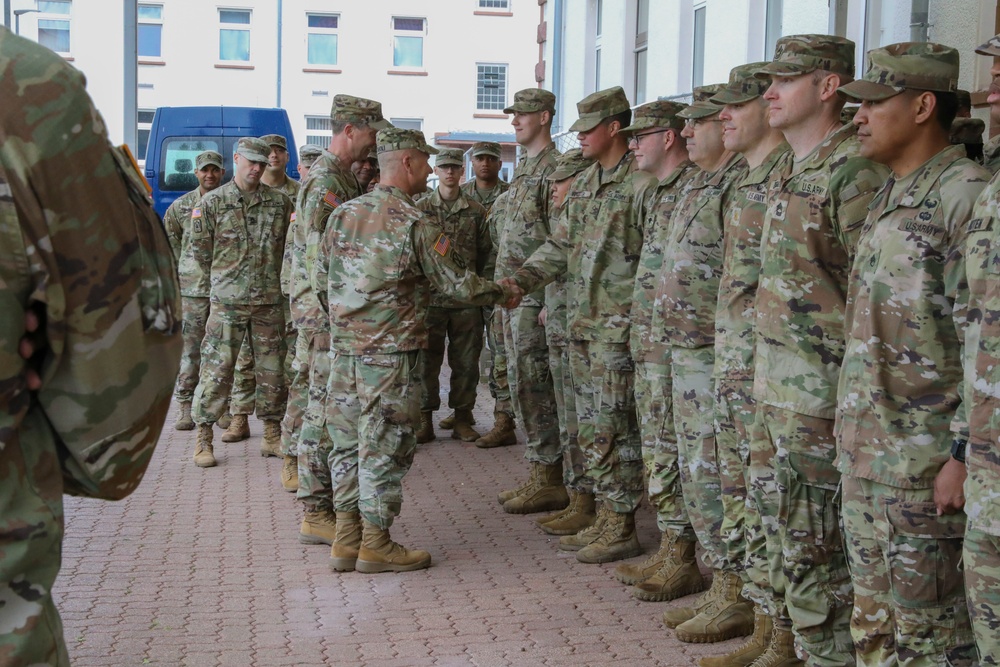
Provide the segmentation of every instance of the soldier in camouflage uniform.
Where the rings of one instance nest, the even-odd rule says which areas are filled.
[[[782,131],[795,156],[784,163],[769,185],[762,238],[760,280],[757,293],[754,392],[757,409],[751,429],[751,488],[768,540],[781,545],[781,556],[769,561],[770,581],[779,608],[770,611],[774,628],[770,645],[757,662],[772,665],[797,665],[795,645],[810,666],[844,665],[853,662],[853,647],[849,629],[851,586],[839,528],[839,473],[833,464],[836,451],[833,433],[837,384],[844,347],[845,298],[851,258],[871,199],[887,178],[885,168],[859,157],[855,126],[840,123],[843,98],[833,93],[838,85],[854,77],[854,43],[843,38],[823,35],[796,35],[779,39],[774,60],[758,73],[772,79],[765,97],[770,103],[769,125]]]
[[[352,163],[351,170],[354,173],[363,192],[370,192],[370,186],[378,174],[379,170],[378,165],[377,155],[374,148],[365,157]]]
[[[259,139],[244,136],[237,144],[234,155],[234,179],[227,184],[207,194],[192,212],[183,262],[190,261],[209,277],[212,306],[203,343],[201,376],[194,397],[192,414],[199,430],[193,458],[198,467],[216,466],[212,442],[212,426],[224,412],[229,402],[234,368],[241,344],[247,336],[251,338],[257,391],[256,413],[264,422],[264,443],[260,451],[265,455],[280,444],[280,419],[285,412],[287,391],[282,365],[285,354],[283,301],[280,289],[280,275],[285,239],[293,208],[291,201],[281,192],[259,183],[270,148]]]
[[[310,144],[306,144],[299,148],[299,160],[297,166],[297,170],[300,177],[300,184],[305,182],[312,166],[321,155],[323,151],[323,148]]]
[[[869,51],[866,77],[839,88],[841,95],[863,102],[855,118],[863,156],[888,166],[893,174],[873,201],[858,241],[849,283],[846,349],[839,381],[836,437],[842,484],[844,535],[854,589],[854,612],[850,622],[859,665],[969,665],[977,664],[962,575],[961,556],[966,517],[962,511],[965,464],[951,455],[953,447],[964,451],[967,439],[966,406],[961,404],[965,281],[964,252],[973,205],[991,175],[949,143],[949,129],[957,102],[959,55],[955,49],[931,43],[899,43]]]
[[[471,160],[473,167],[474,178],[465,183],[461,187],[462,192],[470,199],[480,204],[488,211],[499,196],[512,186],[499,178],[499,174],[502,163],[502,150],[500,144],[493,142],[476,142],[471,149]]]
[[[419,408],[419,351],[429,343],[425,321],[433,286],[438,293],[479,306],[511,300],[513,293],[468,271],[457,255],[455,241],[429,216],[413,205],[410,197],[424,187],[429,170],[427,156],[434,153],[420,132],[392,128],[378,133],[377,143],[383,179],[373,192],[341,206],[330,216],[317,261],[316,297],[329,311],[332,358],[327,402],[328,428],[335,445],[330,457],[337,514],[336,537],[331,550],[331,567],[338,571],[355,570],[367,573],[410,571],[428,567],[432,558],[427,551],[408,549],[390,540],[389,529],[402,507],[402,482],[416,451],[414,420]]]
[[[223,157],[215,151],[205,151],[196,156],[196,175],[200,186],[175,200],[166,211],[163,221],[178,268],[182,298],[184,350],[173,396],[178,404],[178,415],[174,429],[185,431],[194,429],[194,423],[191,417],[191,403],[200,372],[200,349],[210,309],[208,277],[196,273],[196,267],[180,265],[182,246],[192,210],[205,194],[220,186],[224,172]]]
[[[984,148],[983,137],[986,130],[985,122],[977,118],[956,118],[952,123],[950,130],[949,142],[954,145],[962,145],[966,150],[966,156],[976,162],[983,164]]]
[[[0,342],[2,346],[0,416],[0,662],[6,667],[69,664],[60,618],[51,595],[60,566],[64,521],[62,493],[112,499],[126,497],[140,482],[164,423],[181,352],[179,288],[171,248],[144,189],[126,158],[109,145],[104,122],[86,95],[84,77],[50,50],[15,35],[0,25],[0,176]],[[34,353],[22,356],[21,345],[30,343]],[[103,461],[86,460],[81,451]]]
[[[990,72],[992,79],[987,100],[990,106],[990,120],[991,126],[996,126],[1000,121],[1000,60],[994,60]],[[983,163],[987,170],[994,174],[1000,171],[1000,134],[990,139],[985,145]],[[975,53],[1000,59],[1000,35],[996,35],[988,41],[977,48]]]
[[[431,299],[431,306],[427,314],[428,347],[420,352],[421,373],[423,377],[420,426],[416,436],[420,444],[434,440],[432,413],[440,407],[440,373],[447,343],[448,364],[450,371],[449,407],[454,411],[452,436],[469,443],[477,440],[481,435],[471,427],[480,373],[479,360],[482,349],[484,328],[482,309],[469,307],[467,303],[457,301],[444,294],[434,293]],[[486,209],[466,195],[459,186],[464,160],[461,149],[442,149],[435,159],[435,171],[440,178],[437,190],[417,201],[418,208],[434,218],[453,243],[457,261],[482,276],[493,248],[486,224]]]
[[[330,461],[333,445],[326,426],[326,393],[330,369],[329,346],[329,320],[325,307],[316,297],[318,268],[316,260],[330,214],[344,203],[361,195],[361,188],[350,167],[353,162],[367,155],[374,145],[376,131],[390,126],[382,115],[380,102],[341,94],[335,96],[331,110],[332,137],[328,150],[322,152],[312,166],[308,178],[301,186],[298,200],[292,260],[291,309],[299,334],[296,356],[296,382],[302,389],[294,390],[292,395],[307,396],[296,456],[290,451],[285,458],[285,467],[298,466],[298,498],[303,504],[304,516],[300,526],[299,541],[306,544],[332,544],[335,532],[336,517],[334,513]],[[324,279],[319,287],[326,289]]]
[[[628,350],[630,301],[642,240],[641,202],[656,180],[638,170],[621,129],[631,123],[630,105],[621,87],[595,92],[578,103],[579,118],[569,129],[578,132],[584,157],[595,157],[596,163],[577,176],[552,235],[514,275],[514,282],[526,293],[536,292],[560,274],[569,273],[568,296],[571,346],[570,361],[577,398],[578,439],[587,459],[587,473],[594,482],[595,494],[602,504],[593,526],[560,538],[560,549],[576,551],[578,561],[588,563],[608,562],[636,556],[641,552],[633,520],[643,489],[641,450],[633,396],[634,365]]]

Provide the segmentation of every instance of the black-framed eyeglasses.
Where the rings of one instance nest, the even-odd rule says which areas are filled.
[[[721,119],[715,118],[711,119],[688,119],[685,121],[685,125],[690,128],[695,128],[703,124],[716,123],[722,122]]]
[[[657,130],[641,133],[634,133],[629,137],[628,142],[630,144],[634,143],[638,145],[643,137],[645,137],[670,131],[671,128],[664,129]]]

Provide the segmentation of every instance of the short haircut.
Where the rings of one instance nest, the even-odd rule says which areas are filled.
[[[343,121],[331,120],[331,129],[334,136],[341,134],[345,129],[348,124],[360,129],[368,128],[368,123],[355,122],[349,121]]]
[[[617,114],[608,117],[602,120],[602,123],[607,125],[615,121],[619,122],[621,128],[629,126],[632,120],[632,109],[628,109]]]
[[[952,124],[957,114],[959,105],[959,99],[957,93],[949,92],[931,91],[936,99],[935,109],[935,113],[937,121],[946,134],[950,134]]]

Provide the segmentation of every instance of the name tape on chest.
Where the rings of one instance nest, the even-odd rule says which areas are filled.
[[[977,232],[988,231],[992,228],[993,218],[972,218],[967,224],[967,232]]]
[[[898,230],[913,233],[917,233],[926,236],[936,236],[943,233],[945,229],[932,224],[911,219],[902,221],[898,227]]]
[[[746,194],[746,199],[751,202],[759,204],[763,204],[766,203],[766,197],[765,193],[756,191],[751,191]]]

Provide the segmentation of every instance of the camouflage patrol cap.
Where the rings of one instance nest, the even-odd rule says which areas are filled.
[[[577,103],[579,117],[569,128],[569,132],[588,132],[598,126],[604,119],[629,110],[630,105],[624,91],[620,86],[595,92]]]
[[[767,79],[756,77],[754,74],[769,63],[763,62],[758,62],[741,65],[731,70],[728,84],[717,94],[711,98],[711,102],[721,105],[734,104],[742,104],[762,96],[770,85]]]
[[[594,163],[595,159],[584,157],[581,149],[573,149],[561,155],[557,160],[556,169],[547,176],[547,181],[557,182],[573,177]]]
[[[552,92],[539,88],[531,88],[518,91],[514,94],[514,103],[503,109],[503,113],[508,114],[516,112],[527,113],[533,113],[547,110],[554,113],[556,98]]]
[[[951,125],[950,138],[950,144],[984,144],[983,138],[986,128],[984,120],[976,118],[956,118]]]
[[[379,155],[390,152],[409,149],[415,149],[430,155],[437,155],[439,151],[426,143],[423,132],[416,130],[397,128],[391,127],[379,131],[376,136],[376,150]]]
[[[270,148],[267,143],[255,137],[243,137],[238,140],[234,153],[240,155],[253,162],[266,163],[269,161]]]
[[[334,98],[331,111],[331,120],[342,122],[364,124],[377,130],[382,130],[392,127],[390,123],[383,118],[381,103],[373,100],[338,93]]]
[[[722,106],[713,102],[712,98],[717,95],[725,88],[725,84],[713,84],[695,88],[693,92],[693,103],[678,114],[681,118],[693,120],[707,118],[722,111]]]
[[[224,168],[222,155],[215,151],[207,150],[197,155],[196,160],[196,170],[200,170],[210,165],[213,165],[221,169]]]
[[[473,145],[471,154],[473,158],[480,155],[489,155],[497,158],[501,158],[502,150],[500,144],[495,142],[478,142]]]
[[[846,105],[841,109],[840,120],[843,125],[851,124],[856,114],[860,107],[856,105]]]
[[[677,115],[689,105],[665,100],[658,100],[639,106],[634,110],[632,123],[620,131],[624,133],[633,133],[640,130],[649,128],[672,129],[679,130],[683,128],[684,119]]]
[[[890,98],[908,89],[952,93],[956,92],[959,73],[959,54],[956,49],[933,43],[905,42],[874,49],[868,52],[868,69],[865,76],[838,88],[838,92],[851,99],[876,101]]]
[[[461,149],[453,148],[446,148],[444,149],[439,149],[435,161],[435,167],[454,166],[464,167],[464,153]]]
[[[794,76],[818,70],[822,70],[853,78],[855,69],[855,43],[848,39],[836,36],[817,34],[807,34],[781,37],[776,44],[774,60],[757,71],[756,75],[764,77],[779,76]]]
[[[996,35],[983,44],[982,44],[975,49],[975,53],[986,56],[1000,57],[1000,35]]]
[[[299,148],[299,162],[306,166],[311,166],[322,153],[322,149],[316,145],[306,144]]]
[[[287,151],[287,142],[284,136],[273,134],[268,134],[259,138],[271,147],[274,146],[278,146]]]

